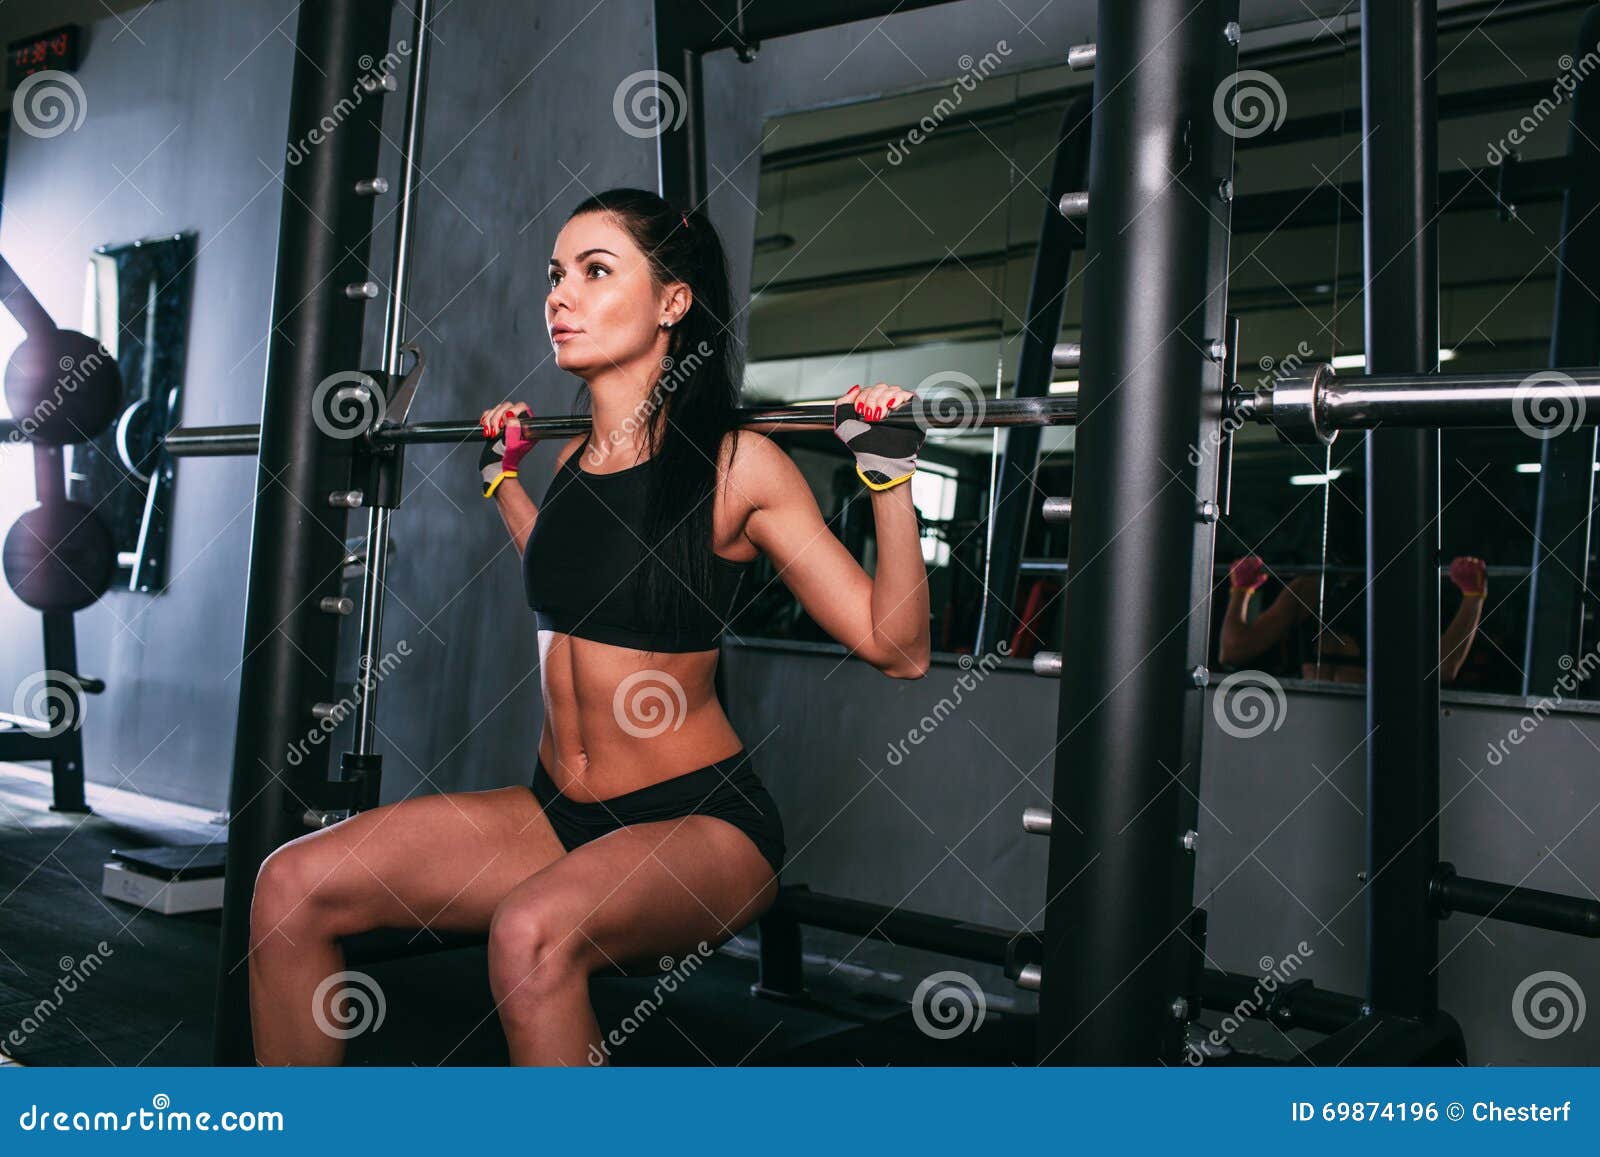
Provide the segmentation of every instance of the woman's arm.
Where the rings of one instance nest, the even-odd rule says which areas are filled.
[[[1468,654],[1480,621],[1486,594],[1486,567],[1482,560],[1471,556],[1464,556],[1453,560],[1450,569],[1450,578],[1462,592],[1462,600],[1441,639],[1441,681],[1450,682],[1456,678]]]
[[[759,432],[741,432],[729,480],[733,490],[751,504],[744,535],[772,561],[780,577],[819,626],[854,653],[893,678],[918,678],[927,672],[930,652],[929,594],[916,517],[908,484],[870,492],[876,531],[878,561],[875,576],[869,576],[828,527],[807,482],[786,452]]]
[[[520,484],[518,478],[505,478],[497,485],[493,497],[498,511],[519,554],[523,552],[537,516],[537,508]]]
[[[1251,661],[1272,647],[1312,609],[1308,601],[1315,598],[1317,579],[1312,576],[1299,576],[1287,584],[1270,606],[1252,621],[1247,619],[1248,606],[1259,585],[1232,585],[1220,635],[1218,662],[1229,667]]]

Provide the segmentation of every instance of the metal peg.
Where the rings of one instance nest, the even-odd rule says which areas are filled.
[[[1204,523],[1213,523],[1217,521],[1220,515],[1220,508],[1216,502],[1209,500],[1204,500],[1197,504],[1196,511],[1197,519]]]
[[[1191,829],[1186,831],[1181,838],[1180,843],[1183,849],[1187,852],[1194,852],[1197,846],[1198,838],[1198,834],[1195,830]]]
[[[376,299],[382,291],[376,282],[368,280],[361,282],[347,284],[344,290],[346,297],[353,299]]]
[[[355,509],[363,505],[364,493],[360,490],[349,490],[347,491],[335,491],[329,494],[329,506]]]
[[[1062,670],[1062,656],[1060,652],[1052,651],[1040,651],[1033,656],[1033,670],[1035,675],[1048,678],[1060,678]]]
[[[1032,806],[1026,808],[1023,814],[1023,828],[1026,833],[1047,835],[1051,833],[1053,816],[1050,808]]]
[[[385,178],[381,177],[364,178],[356,182],[354,189],[357,195],[370,196],[385,194],[389,189],[389,184]]]
[[[320,721],[326,719],[338,720],[348,711],[343,705],[321,702],[313,704],[311,711],[313,717]]]
[[[1063,216],[1071,219],[1084,217],[1088,213],[1089,205],[1089,195],[1087,191],[1077,191],[1064,194],[1058,204],[1058,209]]]
[[[1191,678],[1195,687],[1202,688],[1207,685],[1209,678],[1209,670],[1203,665],[1198,665],[1191,670]]]
[[[1096,61],[1096,44],[1088,43],[1069,47],[1067,58],[1068,67],[1072,71],[1086,71],[1094,68]]]
[[[1061,369],[1077,368],[1080,364],[1081,358],[1081,343],[1059,343],[1054,346],[1052,352],[1052,368]]]
[[[1041,988],[1042,976],[1042,967],[1035,963],[1030,963],[1023,966],[1020,970],[1015,982],[1019,987],[1032,991],[1037,991]]]
[[[1046,523],[1061,523],[1070,521],[1072,513],[1072,498],[1053,496],[1044,498],[1042,509],[1042,517]]]
[[[319,608],[324,613],[340,615],[349,615],[354,609],[354,600],[348,597],[340,596],[331,596],[320,599]]]

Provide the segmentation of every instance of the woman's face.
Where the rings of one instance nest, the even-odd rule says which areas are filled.
[[[647,259],[622,226],[607,212],[588,212],[569,220],[558,235],[550,265],[550,288],[546,304],[546,319],[558,366],[586,380],[609,369],[626,367],[644,361],[657,362],[665,349],[667,332],[660,323],[678,316],[675,297],[655,286]]]

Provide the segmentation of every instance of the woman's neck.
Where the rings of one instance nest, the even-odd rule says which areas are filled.
[[[652,403],[651,393],[657,379],[660,357],[653,357],[636,365],[615,366],[588,380],[591,399],[592,433],[586,453],[590,462],[596,465],[614,461],[631,464],[641,459],[644,454]]]

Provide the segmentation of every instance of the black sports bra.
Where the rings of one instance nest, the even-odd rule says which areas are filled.
[[[715,591],[708,607],[696,600],[680,634],[652,623],[642,598],[646,503],[656,458],[607,474],[592,474],[578,469],[581,446],[558,468],[543,498],[522,556],[525,591],[539,628],[613,645],[658,652],[686,652],[716,649],[751,562],[736,563],[711,552]]]

